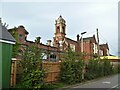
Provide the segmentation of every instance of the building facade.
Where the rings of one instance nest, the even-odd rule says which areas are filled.
[[[110,55],[109,50],[108,43],[104,44],[100,44],[100,55],[103,56],[109,56]]]
[[[81,49],[83,49],[83,53],[85,53],[84,59],[87,59],[85,60],[92,58],[94,58],[98,51],[97,42],[94,34],[92,37],[83,38],[83,40],[78,33],[78,36],[77,34],[76,40],[73,40],[67,37],[66,36],[66,22],[61,15],[60,15],[56,21],[55,19],[55,31],[53,39],[53,42],[51,42],[51,40],[47,40],[47,44],[44,44],[40,41],[41,37],[36,37],[36,39],[35,41],[31,41],[27,40],[27,37],[29,33],[27,31],[24,26],[21,26],[23,25],[17,27],[17,28],[15,27],[11,29],[9,29],[10,34],[11,33],[13,33],[17,32],[17,41],[21,46],[20,50],[18,51],[21,53],[25,52],[24,51],[24,48],[28,46],[36,44],[35,43],[36,40],[38,42],[38,47],[42,49],[44,54],[49,52],[49,55],[45,55],[44,59],[47,60],[51,60],[56,61],[60,59],[60,53],[67,49],[69,47],[73,50],[71,51],[77,52],[81,52]],[[103,49],[100,45],[101,49],[99,49],[105,53],[102,55],[106,55],[107,52],[105,50],[107,48],[109,51],[108,47],[103,48],[105,49]],[[53,46],[52,44],[53,43]]]

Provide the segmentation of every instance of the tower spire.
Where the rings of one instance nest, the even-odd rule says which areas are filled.
[[[56,21],[55,19],[56,23],[55,21],[55,39],[58,41],[60,41],[64,39],[66,34],[65,31],[66,33],[66,25],[65,21],[62,17],[61,14]]]
[[[61,13],[59,17],[62,17]]]

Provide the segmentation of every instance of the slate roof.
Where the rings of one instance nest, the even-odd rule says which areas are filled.
[[[16,41],[13,37],[8,31],[6,27],[2,25],[1,21],[0,24],[0,40],[10,41],[11,42],[15,42]]]

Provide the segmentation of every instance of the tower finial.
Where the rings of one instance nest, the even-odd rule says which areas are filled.
[[[61,13],[60,16],[61,17],[62,17]]]

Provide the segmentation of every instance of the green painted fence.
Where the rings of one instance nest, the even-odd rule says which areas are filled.
[[[0,83],[2,86],[0,86],[0,89],[2,87],[2,89],[7,88],[11,87],[10,86],[10,75],[11,71],[10,73],[11,69],[11,61],[12,49],[12,45],[11,44],[3,43],[0,42],[0,51],[3,51],[1,52],[0,53],[0,57],[3,57],[1,58],[0,59],[0,67],[1,65],[0,73],[0,77],[3,77],[1,78],[0,79]]]

